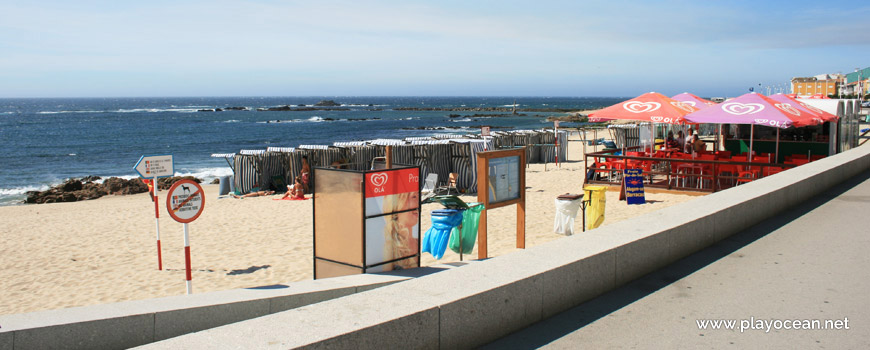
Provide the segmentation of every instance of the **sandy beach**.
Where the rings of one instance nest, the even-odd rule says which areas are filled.
[[[161,217],[159,224],[163,249],[163,271],[158,270],[153,204],[148,195],[110,196],[84,202],[0,207],[4,224],[0,231],[0,276],[2,297],[0,314],[10,314],[184,294],[183,226],[166,215],[164,190],[160,198]],[[312,201],[279,201],[277,196],[238,199],[217,197],[218,185],[205,185],[206,203],[203,214],[189,225],[193,271],[193,293],[288,283],[312,279]],[[570,138],[568,161],[557,168],[554,164],[532,164],[527,170],[527,247],[565,237],[553,232],[554,198],[561,193],[581,193],[583,179],[582,144],[575,132]],[[669,193],[646,193],[647,204],[630,206],[618,200],[618,192],[608,191],[605,225],[696,198],[688,195]],[[489,256],[505,255],[515,251],[515,207],[489,210]],[[436,260],[424,253],[421,263],[425,266],[460,260],[459,256],[448,250],[443,259]],[[422,211],[421,232],[430,227],[430,211],[442,207],[438,204],[425,204]],[[476,201],[476,195],[461,197],[468,202]],[[574,230],[581,235],[579,216]],[[598,132],[598,137],[608,137],[607,133]]]

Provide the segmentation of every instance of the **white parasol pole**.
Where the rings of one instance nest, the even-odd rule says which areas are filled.
[[[751,126],[750,143],[748,159],[749,162],[752,162],[753,149],[754,133],[754,124],[750,124]]]
[[[776,142],[775,155],[776,162],[778,163],[778,152],[779,146],[780,132],[780,128],[777,128]]]

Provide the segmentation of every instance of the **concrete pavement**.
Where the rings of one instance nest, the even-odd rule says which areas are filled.
[[[484,346],[490,349],[521,349],[536,348],[559,349],[599,349],[798,348],[860,349],[870,347],[870,204],[870,170],[863,173],[788,211],[613,291]],[[707,320],[733,320],[736,330],[701,328],[698,323]],[[785,329],[785,319],[794,328],[793,320],[799,320],[799,326],[813,326],[814,319],[822,326],[837,327],[842,329]],[[741,325],[759,326],[765,329],[740,329]]]

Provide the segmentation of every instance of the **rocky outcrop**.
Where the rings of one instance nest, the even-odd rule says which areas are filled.
[[[304,111],[349,111],[349,108],[326,108],[304,107],[294,107],[287,105],[284,106],[257,108],[257,111],[293,111],[297,112]]]
[[[558,121],[563,122],[588,122],[588,116],[580,114],[574,114],[576,115],[556,117],[552,116],[546,118],[548,122]]]
[[[322,107],[334,107],[341,106],[341,104],[334,102],[336,101],[330,100],[323,100],[318,102],[313,106]]]
[[[158,190],[167,190],[176,182],[183,179],[191,180],[197,183],[201,183],[201,180],[192,176],[184,176],[182,177],[177,176],[173,177],[159,178],[158,181]]]
[[[485,125],[474,125],[470,126],[441,126],[427,127],[423,126],[419,127],[404,127],[400,130],[449,130],[472,129],[479,129]],[[492,129],[513,129],[513,127],[507,126],[488,126]]]
[[[451,111],[474,112],[514,112],[514,109],[510,107],[398,107],[392,109],[395,111]],[[562,113],[575,111],[575,109],[553,108],[518,108],[515,112],[558,112]]]
[[[149,191],[148,186],[139,179],[125,179],[114,177],[107,178],[101,183],[96,183],[102,178],[95,176],[89,176],[81,179],[70,179],[61,184],[49,189],[45,191],[30,191],[26,193],[27,197],[25,203],[41,204],[46,203],[72,202],[84,200],[96,199],[106,195],[122,195],[142,193]],[[160,178],[158,184],[160,190],[168,190],[173,183],[181,179],[190,179],[200,183],[201,181],[191,176],[180,177]]]

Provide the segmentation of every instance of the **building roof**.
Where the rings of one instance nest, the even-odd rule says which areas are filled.
[[[813,82],[817,81],[817,78],[815,77],[797,77],[792,79],[792,82],[799,83]]]
[[[850,73],[846,74],[846,77],[847,83],[851,83],[859,80],[859,77],[865,80],[869,78],[870,78],[870,67],[862,69],[861,69],[857,72]]]

